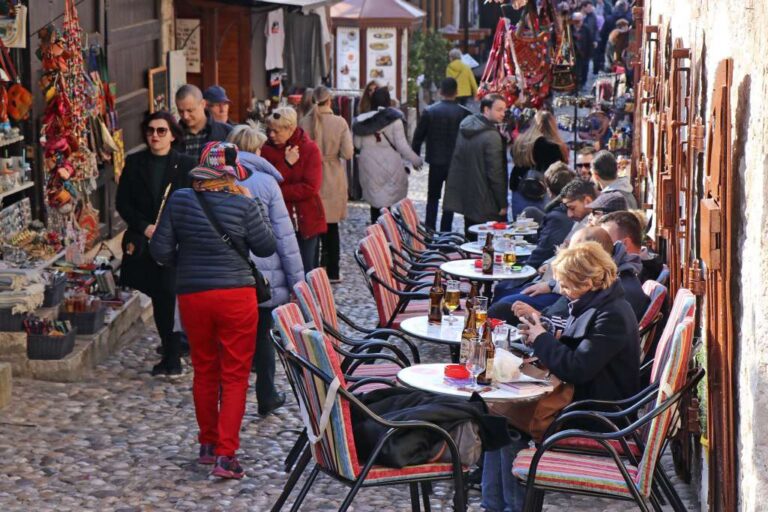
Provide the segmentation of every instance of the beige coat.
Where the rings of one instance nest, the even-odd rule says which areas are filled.
[[[352,159],[354,150],[351,133],[346,122],[342,117],[334,115],[330,107],[320,107],[321,118],[322,138],[318,144],[323,157],[323,162],[322,166],[323,176],[320,193],[325,211],[326,222],[330,224],[339,222],[347,217],[348,184],[347,179],[345,160]],[[308,134],[312,134],[312,116],[308,115],[301,119],[299,124]]]

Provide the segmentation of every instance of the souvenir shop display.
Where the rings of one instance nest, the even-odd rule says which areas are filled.
[[[41,319],[35,316],[30,316],[23,321],[23,326],[27,336],[27,358],[35,360],[54,360],[61,359],[73,351],[77,330],[69,321]]]
[[[106,309],[99,298],[79,290],[65,295],[60,314],[60,319],[68,321],[77,328],[78,332],[83,335],[94,334],[103,328],[105,319]]]
[[[29,314],[33,312],[43,304],[45,285],[39,272],[35,271],[22,272],[14,269],[0,269],[0,332],[18,332],[23,330],[23,322]]]

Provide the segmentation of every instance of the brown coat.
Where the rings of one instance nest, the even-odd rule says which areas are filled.
[[[322,155],[322,169],[323,175],[320,193],[324,208],[327,223],[337,223],[347,217],[348,184],[345,163],[341,160],[348,160],[352,158],[354,149],[350,130],[345,120],[341,117],[333,114],[329,106],[320,108],[322,133],[322,138],[318,144]],[[308,115],[301,119],[299,126],[309,134],[312,133],[312,115]]]

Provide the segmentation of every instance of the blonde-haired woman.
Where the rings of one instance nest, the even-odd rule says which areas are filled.
[[[527,344],[533,346],[534,354],[545,368],[561,380],[574,385],[573,401],[586,400],[618,400],[630,397],[639,392],[639,330],[633,310],[624,298],[624,292],[617,278],[617,268],[610,256],[600,244],[591,241],[576,244],[559,252],[552,265],[563,292],[571,302],[571,314],[561,335],[547,331],[542,325],[538,312],[522,317],[521,331]],[[522,440],[500,450],[486,453],[483,466],[482,505],[485,510],[522,510],[525,492],[523,488],[512,475],[512,464],[518,451],[526,447],[530,438],[523,433]]]
[[[524,209],[529,206],[543,207],[546,203],[546,186],[544,182],[543,175],[550,166],[558,161],[568,163],[568,148],[560,136],[554,115],[548,111],[540,110],[535,115],[528,129],[518,136],[512,147],[512,154],[514,166],[510,178],[510,188],[513,193],[513,215],[517,216]]]
[[[243,166],[253,174],[240,184],[248,190],[252,197],[259,199],[264,206],[277,243],[276,253],[266,258],[251,256],[258,269],[270,282],[272,297],[270,301],[259,304],[259,315],[256,338],[256,349],[253,359],[252,371],[256,373],[256,394],[259,415],[265,416],[284,404],[286,394],[277,390],[274,384],[275,366],[274,348],[269,337],[272,326],[272,312],[274,308],[289,301],[293,285],[304,279],[304,271],[298,244],[291,220],[280,189],[283,178],[274,166],[259,155],[267,138],[257,123],[250,123],[246,125],[238,125],[234,127],[227,140],[237,145],[240,150],[238,156]]]
[[[345,120],[341,117],[334,114],[331,108],[331,94],[329,89],[323,86],[318,86],[313,93],[314,108],[298,124],[313,139],[320,149],[322,156],[322,183],[320,191],[327,223],[327,231],[321,238],[321,265],[325,267],[331,282],[340,282],[339,262],[340,252],[339,222],[347,217],[348,182],[344,161],[352,158],[354,149],[350,130]]]
[[[322,182],[322,155],[317,145],[302,128],[298,127],[296,111],[290,107],[279,107],[268,115],[266,120],[268,141],[262,148],[262,156],[272,164],[280,173],[284,180],[280,185],[281,190],[298,239],[304,270],[308,271],[317,267],[316,256],[320,234],[324,234],[327,229],[323,205],[320,196],[320,190]]]

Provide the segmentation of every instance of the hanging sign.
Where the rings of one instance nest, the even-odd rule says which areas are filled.
[[[360,69],[360,32],[358,28],[344,27],[337,28],[336,47],[336,88],[341,89],[359,89],[363,87],[359,77]]]
[[[367,65],[366,76],[364,82],[366,83],[372,80],[377,80],[381,83],[391,88],[395,88],[397,84],[397,56],[398,50],[397,45],[396,30],[393,26],[389,28],[371,28],[367,29],[366,53],[366,61]]]

